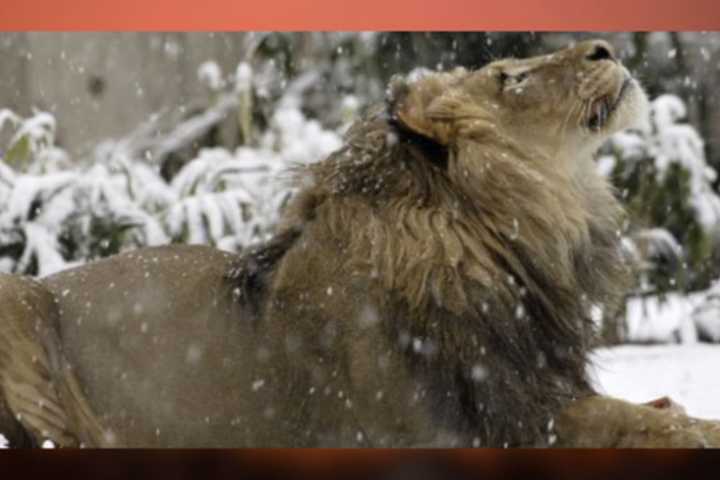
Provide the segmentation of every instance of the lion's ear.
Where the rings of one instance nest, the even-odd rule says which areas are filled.
[[[425,71],[416,71],[406,77],[396,76],[392,78],[389,86],[387,100],[392,118],[405,128],[415,133],[433,140],[443,145],[447,145],[450,141],[452,115],[447,112],[439,115],[438,104],[445,104],[442,100],[450,91],[458,79],[466,73],[464,69],[458,68],[445,74]]]

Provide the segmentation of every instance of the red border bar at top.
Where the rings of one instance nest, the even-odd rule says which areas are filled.
[[[276,30],[596,30],[720,30],[720,0],[535,0],[494,1],[476,0],[195,0],[0,0],[0,30]]]

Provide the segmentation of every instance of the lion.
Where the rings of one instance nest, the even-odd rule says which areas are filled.
[[[349,130],[344,146],[324,160],[296,170],[299,191],[286,210],[275,237],[241,256],[202,246],[165,246],[125,253],[35,281],[15,276],[0,276],[0,429],[14,445],[37,445],[48,439],[60,446],[202,447],[239,446],[693,446],[720,445],[716,424],[692,419],[673,409],[634,404],[596,394],[586,373],[595,330],[588,313],[595,304],[611,311],[622,293],[628,273],[618,243],[622,210],[605,180],[596,173],[592,155],[610,134],[638,123],[648,112],[645,94],[604,41],[587,41],[547,56],[496,61],[476,71],[421,72],[391,81],[385,105],[372,109]]]

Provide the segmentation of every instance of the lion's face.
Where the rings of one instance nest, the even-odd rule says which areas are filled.
[[[429,75],[410,85],[405,99],[395,114],[409,127],[445,143],[471,137],[489,126],[497,131],[556,157],[565,153],[572,156],[595,149],[611,134],[622,129],[641,125],[647,115],[647,100],[642,89],[616,57],[609,43],[597,40],[584,42],[552,54],[525,59],[507,59],[494,62],[475,72],[460,69],[447,73]]]
[[[495,62],[468,77],[465,88],[473,93],[478,88],[477,99],[489,99],[497,105],[498,118],[504,127],[528,134],[553,146],[558,142],[589,141],[597,143],[616,131],[634,126],[646,111],[645,96],[637,82],[615,57],[612,47],[604,41],[588,41],[555,53],[523,60],[512,59]]]

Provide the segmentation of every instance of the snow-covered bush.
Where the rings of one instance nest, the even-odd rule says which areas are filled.
[[[641,343],[695,343],[697,339],[697,332],[692,317],[694,306],[698,299],[673,292],[662,297],[655,295],[630,297],[627,302],[625,314],[625,319],[627,326],[626,340]]]
[[[637,250],[647,266],[642,273],[644,290],[663,292],[677,290],[690,291],[706,288],[713,276],[718,274],[709,263],[717,242],[720,226],[720,198],[712,187],[718,173],[706,163],[703,141],[696,129],[682,121],[686,114],[684,102],[674,95],[662,95],[651,103],[651,132],[623,132],[612,137],[607,147],[606,155],[600,159],[601,170],[609,174],[620,192],[629,214],[630,237],[635,239]]]
[[[650,131],[644,132],[634,131],[618,133],[609,141],[598,163],[601,172],[609,176],[617,187],[628,212],[628,221],[624,247],[634,258],[638,267],[635,288],[630,292],[619,327],[621,340],[643,342],[694,341],[699,336],[704,339],[713,337],[715,327],[711,317],[719,312],[716,299],[706,303],[705,298],[715,299],[705,290],[720,273],[714,260],[718,253],[718,233],[720,229],[720,198],[713,187],[718,173],[706,163],[703,141],[696,129],[682,120],[686,117],[685,105],[679,97],[663,94],[651,103]]]
[[[201,65],[199,76],[217,95],[216,101],[207,109],[170,127],[164,135],[158,135],[154,126],[143,125],[123,139],[98,144],[91,159],[71,161],[66,153],[54,145],[55,119],[44,111],[25,119],[7,110],[0,111],[0,125],[14,130],[0,163],[0,271],[47,275],[70,266],[132,248],[164,244],[169,242],[210,244],[236,251],[268,235],[277,221],[279,211],[292,192],[279,175],[290,166],[320,160],[341,145],[340,135],[307,118],[301,111],[302,88],[288,88],[285,95],[278,99],[263,131],[253,130],[259,138],[248,142],[251,117],[247,115],[248,89],[254,89],[250,67],[244,63],[227,84],[216,65],[208,63]],[[202,148],[168,179],[161,175],[162,160],[196,141],[211,128],[224,121],[231,111],[237,111],[237,126],[248,141],[234,150],[220,147]]]
[[[698,333],[699,339],[707,341],[720,343],[720,281],[716,281],[709,289],[698,296],[701,299],[692,312],[692,317]]]

